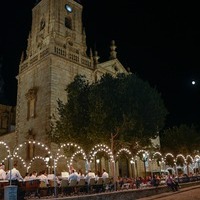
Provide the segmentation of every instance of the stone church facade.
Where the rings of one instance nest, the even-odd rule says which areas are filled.
[[[107,73],[115,74],[121,72],[127,72],[116,57],[115,46],[114,42],[112,43],[111,50],[110,60],[103,63],[98,63],[98,56],[96,51],[94,55],[87,56],[86,52],[87,48],[86,43],[86,37],[82,23],[82,5],[73,0],[42,0],[32,9],[32,26],[31,31],[28,37],[28,44],[26,52],[22,57],[17,78],[18,82],[17,103],[16,130],[19,135],[19,142],[22,142],[27,139],[32,139],[46,143],[48,140],[46,133],[50,130],[51,116],[57,114],[57,102],[58,98],[65,102],[67,101],[67,97],[65,89],[68,84],[73,81],[75,75],[80,74],[85,75],[90,82],[100,78],[102,74]]]
[[[83,6],[79,3],[73,0],[41,0],[32,10],[32,24],[30,32],[28,36],[27,49],[22,54],[19,67],[19,72],[17,76],[18,86],[17,94],[16,117],[16,127],[15,132],[1,137],[0,140],[10,141],[10,137],[14,138],[11,146],[14,147],[29,140],[40,141],[53,149],[46,132],[50,131],[51,117],[53,115],[57,116],[57,102],[58,98],[64,102],[67,102],[66,86],[71,82],[77,74],[84,75],[91,82],[98,80],[104,73],[109,73],[114,76],[119,73],[128,73],[117,58],[115,42],[111,40],[110,51],[110,57],[107,61],[100,63],[98,53],[90,51],[90,55],[87,55],[86,34],[82,22],[82,16]],[[36,153],[28,147],[25,152],[28,156],[24,155],[25,160],[33,158]]]

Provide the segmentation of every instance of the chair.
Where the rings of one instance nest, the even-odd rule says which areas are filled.
[[[76,192],[77,180],[72,180],[70,181],[69,182],[69,187],[68,185],[69,190],[69,194],[75,193]]]
[[[49,184],[49,191],[51,195],[54,194],[55,190],[55,186],[57,189],[58,185],[57,181],[52,180],[48,180]]]
[[[67,191],[69,184],[69,180],[67,179],[62,179],[61,182],[60,186],[61,190],[62,197],[64,195],[67,195]]]
[[[107,178],[105,178],[103,182],[104,190],[105,191],[111,191],[111,181],[109,177]]]
[[[38,192],[40,184],[40,180],[36,179],[32,180],[25,181],[25,191],[26,191],[25,195],[27,198],[32,196],[33,194],[36,198],[36,196],[39,197],[40,197],[39,193]]]
[[[86,192],[90,193],[94,193],[93,192],[95,188],[96,182],[95,178],[90,178],[90,180],[88,184],[87,183],[88,191]]]
[[[95,188],[96,192],[102,192],[103,190],[103,178],[101,177],[99,177],[95,185]]]
[[[86,182],[84,178],[81,178],[78,182],[76,187],[76,191],[79,195],[80,191],[82,193],[86,193],[86,191],[87,187]]]
[[[48,194],[48,187],[44,181],[40,181],[39,188],[39,193],[41,197],[49,195]]]

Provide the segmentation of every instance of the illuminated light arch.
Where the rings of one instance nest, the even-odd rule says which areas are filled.
[[[186,162],[189,157],[193,163],[194,161],[194,160],[191,155],[187,155],[185,158]]]
[[[186,159],[185,159],[184,155],[180,154],[178,154],[175,159],[176,163],[179,157],[183,158],[184,162],[185,163],[186,163]]]
[[[2,159],[1,162],[3,163],[8,160],[10,160],[8,159],[12,156],[10,155],[8,155]]]
[[[169,171],[171,170],[173,173],[176,173],[175,169],[172,167],[167,167],[166,170]]]
[[[50,158],[51,156],[52,158],[52,154],[47,145],[44,144],[40,142],[34,141],[30,141],[32,140],[28,141],[27,143],[27,141],[21,144],[18,145],[18,147],[17,145],[13,151],[13,156],[17,156],[18,155],[18,151],[22,148],[28,144],[33,144],[37,146],[41,147],[46,151]]]
[[[0,145],[3,145],[5,147],[8,154],[9,156],[11,153],[11,151],[8,145],[6,145],[8,144],[2,141],[0,141]]]
[[[9,159],[9,158],[11,155],[11,151],[8,145],[6,145],[8,144],[3,141],[0,141],[0,146],[3,145],[4,146],[6,151],[8,154],[3,160],[2,158],[2,162],[6,161],[5,160]]]
[[[61,144],[60,148],[57,150],[57,152],[56,156],[59,156],[61,151],[61,149],[69,147],[73,147],[77,149],[78,151],[82,151],[83,155],[86,155],[83,149],[78,145],[74,143],[67,143],[65,144]]]
[[[195,160],[195,158],[199,158],[200,160],[200,156],[199,155],[195,155],[194,158]]]
[[[139,150],[136,154],[136,161],[138,156],[139,157],[140,157],[139,154],[144,153],[148,156],[149,156],[149,152],[145,150],[141,149],[143,150]]]
[[[123,148],[119,150],[116,154],[116,160],[118,158],[121,153],[125,152],[129,157],[129,159],[130,157],[133,162],[134,160],[134,159],[132,155],[131,151],[126,148]]]
[[[69,161],[68,161],[66,156],[64,155],[60,155],[56,157],[58,158],[55,159],[55,165],[57,168],[57,163],[60,158],[64,158],[66,160],[68,168],[69,166]]]
[[[165,161],[168,156],[169,156],[173,158],[174,158],[174,155],[172,153],[169,153],[165,154],[164,160],[165,158]]]
[[[103,144],[97,144],[99,145],[95,145],[94,149],[93,147],[90,153],[89,154],[89,161],[92,162],[93,162],[93,160],[95,156],[98,152],[103,152],[107,153],[112,163],[113,161],[114,163],[114,158],[113,154],[111,150],[107,145]]]
[[[199,155],[195,155],[193,161],[194,164],[197,165],[195,164],[197,159],[200,159],[200,156]],[[195,169],[195,166],[194,167]]]
[[[35,156],[35,157],[31,159],[27,167],[28,171],[31,167],[32,163],[36,160],[43,160],[45,162],[46,166],[47,167],[48,167],[48,163],[45,161],[45,157],[39,156]]]
[[[158,152],[156,152],[152,155],[152,159],[154,159],[156,155],[159,155],[162,159],[162,154],[161,153],[157,151]]]
[[[70,161],[70,165],[72,165],[73,160],[76,155],[81,154],[82,155],[84,160],[87,160],[86,155],[82,150],[76,152],[71,156]],[[68,167],[69,167],[69,166],[68,165]]]
[[[19,159],[22,163],[25,169],[26,167],[27,169],[27,164],[23,158],[21,156],[17,155],[12,155],[14,156],[10,159],[16,158]]]

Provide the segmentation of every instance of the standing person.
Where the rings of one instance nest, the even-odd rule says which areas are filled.
[[[176,180],[176,176],[173,174],[172,176],[173,182],[175,185],[175,189],[176,191],[180,188],[179,183],[177,178]]]
[[[80,179],[84,179],[85,177],[85,176],[80,168],[78,171],[78,181],[80,181]]]
[[[90,169],[87,174],[85,178],[88,185],[90,184],[90,179],[95,178],[95,173],[90,170],[92,169]]]
[[[0,164],[0,180],[5,180],[6,178],[6,173],[4,169],[4,166],[1,162]]]
[[[30,180],[33,180],[38,179],[37,176],[37,172],[34,170],[30,176]]]
[[[107,170],[103,169],[102,177],[104,180],[109,177],[109,174],[105,171]]]
[[[24,181],[26,181],[30,180],[30,175],[27,171],[24,177]]]
[[[12,170],[9,170],[7,174],[6,179],[11,180],[11,183],[14,185],[18,185],[18,183],[21,179],[23,182],[23,178],[20,173],[18,169],[17,168],[17,164],[15,163]]]
[[[73,180],[79,181],[78,180],[79,177],[78,174],[73,168],[72,171],[68,178],[69,182],[69,183]]]
[[[49,186],[49,184],[46,172],[45,171],[44,169],[42,172],[41,170],[40,176],[39,174],[38,178],[40,181],[40,183],[41,181],[44,186],[45,184],[45,187]]]
[[[171,175],[169,174],[166,179],[166,182],[167,186],[171,188],[173,192],[174,191],[177,191],[178,189]]]
[[[95,174],[95,181],[98,181],[99,177],[101,177],[100,171],[97,171]]]

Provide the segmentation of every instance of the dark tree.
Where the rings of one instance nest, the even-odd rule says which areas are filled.
[[[115,142],[115,147],[128,147],[134,150],[142,146],[146,146],[150,145],[150,139],[156,136],[158,131],[163,128],[167,111],[162,100],[160,95],[155,88],[150,87],[149,83],[143,81],[134,74],[124,75],[126,74],[118,74],[116,78],[106,73],[99,81],[91,84],[88,83],[83,76],[76,76],[73,82],[67,86],[68,103],[64,103],[58,100],[58,107],[60,118],[57,120],[53,130],[52,139],[57,142],[71,141],[75,141],[83,146],[93,145],[100,142],[107,143],[113,150],[114,140]]]

